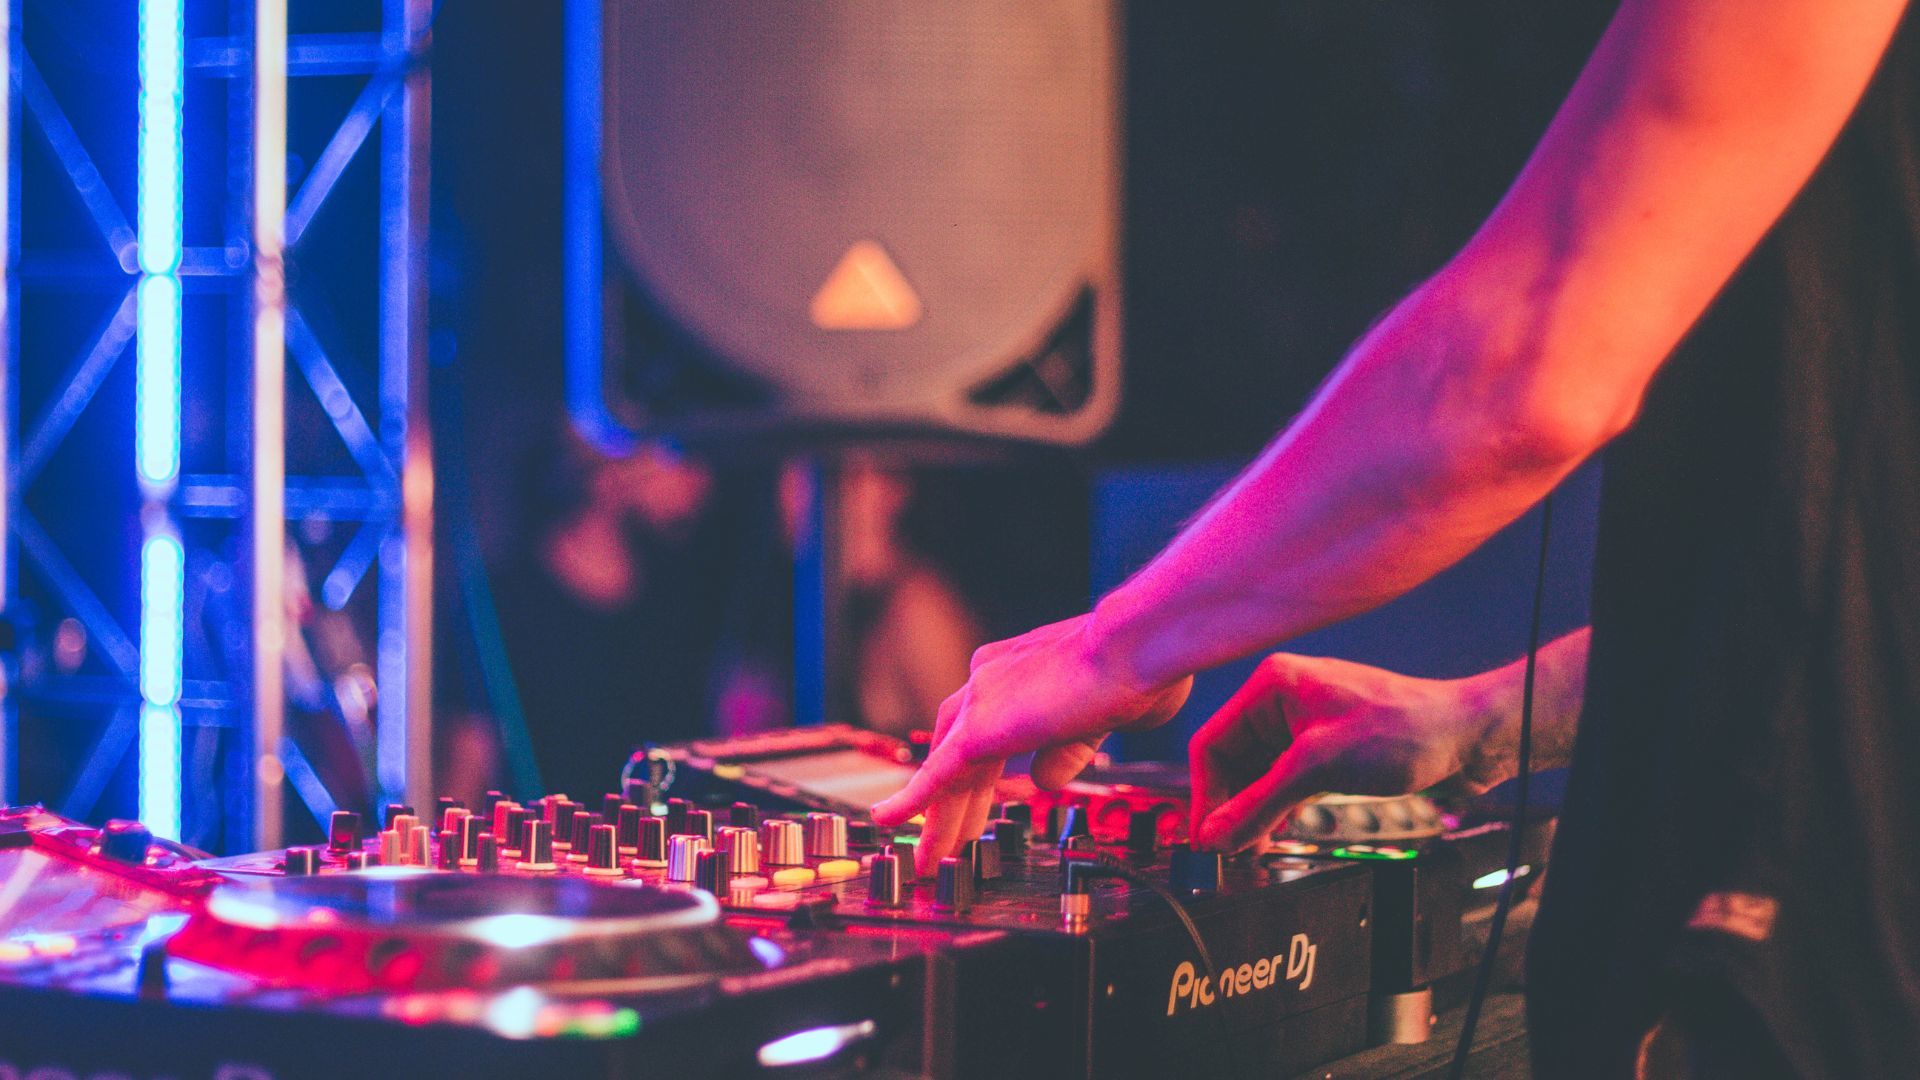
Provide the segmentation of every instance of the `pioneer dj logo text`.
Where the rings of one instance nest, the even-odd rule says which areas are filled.
[[[1244,996],[1254,991],[1298,979],[1298,989],[1304,991],[1312,984],[1317,948],[1303,932],[1293,935],[1287,952],[1220,970],[1218,987],[1191,962],[1182,962],[1172,973],[1166,1015],[1173,1016],[1182,1007],[1196,1009],[1209,1006],[1222,997]]]

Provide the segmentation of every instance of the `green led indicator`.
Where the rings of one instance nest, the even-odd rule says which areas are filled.
[[[1417,858],[1416,850],[1393,847],[1378,847],[1370,845],[1352,845],[1336,848],[1331,852],[1335,858],[1358,860],[1401,861]]]

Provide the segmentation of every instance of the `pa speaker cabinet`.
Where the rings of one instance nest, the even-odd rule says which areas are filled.
[[[1119,400],[1120,11],[1112,0],[611,0],[605,10],[605,140],[602,159],[607,221],[631,284],[612,335],[632,398],[656,429],[692,436],[762,432],[935,433],[1065,444],[1085,443],[1110,422]]]

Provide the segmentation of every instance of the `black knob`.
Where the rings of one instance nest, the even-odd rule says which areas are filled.
[[[547,820],[552,824],[556,846],[570,845],[573,816],[576,812],[585,808],[562,796],[555,799],[548,807]]]
[[[481,816],[491,821],[493,816],[494,808],[500,803],[508,800],[502,791],[490,789],[484,793],[482,800]]]
[[[852,820],[847,823],[847,841],[850,846],[859,847],[873,846],[877,841],[878,831],[873,822],[866,820]]]
[[[572,861],[583,862],[587,861],[593,826],[600,823],[598,815],[584,809],[576,809],[568,820],[567,834],[570,853],[569,857]]]
[[[1031,830],[1033,819],[1032,807],[1028,803],[1017,801],[1009,801],[1001,804],[997,818],[1012,820],[1020,823]]]
[[[436,867],[443,870],[453,870],[458,868],[460,845],[459,833],[449,830],[441,830],[437,835],[438,846]]]
[[[667,835],[665,819],[658,817],[647,816],[642,818],[639,823],[637,858],[642,865],[657,867],[665,867],[667,856]]]
[[[554,849],[552,824],[543,820],[531,820],[526,823],[521,846],[522,857],[519,865],[524,869],[550,869],[554,867]]]
[[[733,826],[757,829],[760,821],[760,812],[758,807],[748,802],[737,801],[732,804],[729,810],[729,824]]]
[[[500,846],[497,838],[492,832],[481,832],[476,841],[476,868],[479,872],[488,873],[498,872],[500,864]]]
[[[650,814],[658,800],[659,793],[655,785],[641,777],[623,781],[623,793],[627,802],[640,807]]]
[[[871,862],[867,903],[872,906],[887,907],[899,907],[902,900],[901,859],[889,850],[875,854]]]
[[[667,836],[687,834],[687,814],[694,808],[688,800],[677,798],[669,798],[667,802],[666,820]]]
[[[133,865],[144,865],[152,839],[151,832],[139,821],[120,819],[108,820],[99,832],[100,854],[113,860]]]
[[[971,906],[972,881],[968,870],[957,857],[948,856],[941,860],[937,870],[934,906],[936,911],[957,912]]]
[[[465,809],[464,801],[454,797],[442,796],[436,799],[434,821],[444,821],[447,811],[453,809]]]
[[[334,811],[330,817],[327,846],[331,852],[340,853],[360,848],[364,839],[361,815],[352,811]]]
[[[1070,847],[1074,838],[1091,836],[1088,808],[1076,805],[1067,808],[1062,816],[1058,830],[1055,834],[1056,845],[1063,850]]]
[[[619,873],[617,858],[616,825],[594,824],[590,828],[585,846],[586,856],[586,872],[595,875],[614,875]]]
[[[527,826],[539,818],[531,807],[515,806],[508,813],[505,831],[495,833],[503,850],[520,854],[527,832]]]
[[[1139,862],[1151,861],[1159,849],[1160,812],[1152,809],[1138,809],[1129,815],[1126,845],[1129,855]]]
[[[615,817],[617,849],[626,854],[636,854],[639,846],[640,823],[644,815],[641,809],[635,805],[623,803],[618,809]]]
[[[620,794],[607,794],[603,796],[600,812],[603,821],[609,823],[617,823],[619,808],[626,802]]]
[[[727,854],[709,848],[701,850],[695,855],[694,885],[725,901],[731,892],[731,862]]]
[[[916,848],[912,845],[896,841],[888,845],[888,849],[898,858],[900,866],[900,877],[903,882],[911,883],[917,880],[916,855]]]
[[[978,840],[973,840],[963,844],[959,858],[968,868],[971,879],[977,883],[999,879],[1002,875],[999,846]]]
[[[1175,844],[1170,847],[1169,875],[1171,888],[1178,894],[1189,895],[1195,893],[1217,891],[1220,884],[1224,856],[1218,851],[1196,851],[1188,844]]]
[[[395,818],[401,816],[410,816],[414,815],[414,809],[411,805],[400,803],[390,803],[385,806],[382,817],[383,829],[392,829]]]
[[[1023,857],[1029,848],[1028,825],[1015,819],[1003,818],[992,822],[992,834],[1003,859],[1015,859]]]
[[[689,809],[685,815],[683,826],[679,834],[673,834],[670,829],[670,835],[694,835],[703,837],[711,844],[713,837],[713,816],[711,812],[697,809]]]
[[[311,847],[297,847],[286,849],[284,862],[285,872],[288,876],[310,876],[318,872],[320,863],[318,851]]]
[[[459,858],[462,864],[470,864],[478,859],[478,838],[486,832],[487,820],[481,817],[472,815],[461,819],[459,834]]]
[[[345,853],[344,867],[349,871],[360,870],[370,866],[376,866],[380,864],[379,856],[375,853],[370,853],[363,850],[354,850]]]

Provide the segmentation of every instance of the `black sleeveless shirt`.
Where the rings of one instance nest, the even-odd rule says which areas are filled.
[[[1750,1004],[1794,1067],[1812,1077],[1920,1076],[1920,13],[1910,11],[1857,111],[1814,177],[1654,381],[1636,424],[1607,451],[1586,703],[1566,803],[1530,953],[1530,1019],[1540,1077],[1630,1076],[1641,1036],[1680,994],[1712,988]]]

